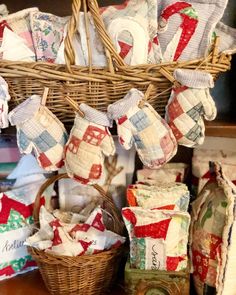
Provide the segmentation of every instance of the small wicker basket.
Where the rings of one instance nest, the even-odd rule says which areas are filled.
[[[41,250],[38,250],[32,247],[28,247],[28,251],[36,261],[45,284],[51,295],[94,295],[105,294],[109,289],[116,278],[117,273],[120,261],[123,251],[123,245],[118,248],[91,255],[86,255],[75,257],[53,255]],[[112,220],[105,225],[111,230],[119,234],[123,233],[123,227],[120,216],[111,198],[106,194],[102,188],[97,185],[93,185],[99,192],[104,201],[104,205],[107,211],[112,215]],[[51,184],[60,179],[69,177],[66,174],[62,174],[53,176],[42,185],[36,197],[34,209],[34,217],[35,223],[38,223],[40,199],[45,189]]]
[[[144,92],[151,82],[154,86],[148,99],[149,103],[163,116],[165,112],[165,107],[169,97],[173,80],[172,73],[176,68],[197,69],[209,72],[216,78],[219,73],[227,71],[230,67],[231,56],[223,54],[218,54],[216,45],[206,58],[193,60],[184,62],[175,62],[156,64],[149,64],[133,66],[126,65],[122,59],[117,53],[108,34],[107,33],[99,11],[99,7],[96,0],[73,0],[72,9],[72,15],[68,27],[68,32],[65,41],[65,55],[66,65],[61,65],[42,62],[16,62],[0,60],[0,75],[7,80],[11,97],[10,108],[12,108],[33,94],[37,94],[42,95],[44,87],[49,87],[50,89],[47,100],[47,105],[52,112],[65,124],[71,125],[74,119],[74,110],[65,102],[65,97],[69,97],[78,103],[86,103],[95,108],[102,111],[106,110],[108,105],[124,97],[131,88],[134,87]],[[107,58],[107,68],[97,68],[92,66],[91,48],[88,25],[86,31],[87,31],[89,66],[87,67],[74,66],[75,62],[75,56],[73,46],[73,37],[78,27],[79,20],[78,17],[82,3],[86,21],[85,24],[88,24],[88,10],[93,18],[95,26],[103,44]],[[168,71],[169,75],[165,75]]]

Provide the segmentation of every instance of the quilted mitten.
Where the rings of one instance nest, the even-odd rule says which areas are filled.
[[[108,117],[106,113],[101,112],[85,104],[80,104],[80,110],[84,113],[84,117],[81,117],[78,113],[75,119],[73,128],[72,128],[69,139],[66,145],[65,154],[65,164],[68,175],[83,184],[94,183],[98,182],[102,175],[104,167],[104,156],[114,155],[115,151],[115,146],[111,135],[108,129],[111,125],[111,121]]]
[[[126,149],[130,149],[134,143],[140,158],[144,165],[153,169],[158,168],[171,159],[176,154],[177,146],[175,138],[171,130],[164,119],[163,120],[147,101],[143,107],[139,107],[139,103],[144,97],[143,93],[135,89],[131,89],[124,98],[114,103],[108,107],[108,112],[110,117],[116,120],[119,139],[122,146]]]
[[[164,0],[159,3],[159,9],[161,12],[158,24],[158,39],[160,43],[164,61],[187,60],[204,57],[208,52],[212,37],[212,33],[216,25],[220,20],[223,15],[227,2],[227,0],[190,0],[186,1]]]
[[[6,128],[9,126],[8,119],[8,101],[10,100],[10,96],[8,90],[8,85],[5,80],[1,77],[0,78],[0,133],[2,128]]]
[[[133,65],[147,63],[158,63],[161,59],[161,53],[159,43],[157,37],[157,0],[151,0],[139,1],[135,0],[128,0],[119,5],[114,5],[102,8],[100,10],[105,26],[115,45],[118,52],[127,64]]]
[[[182,86],[174,86],[170,98],[166,107],[166,120],[171,128],[177,140],[178,144],[190,147],[196,146],[203,143],[205,135],[205,127],[203,117],[210,121],[215,119],[217,112],[215,104],[210,94],[209,88],[214,87],[213,77],[208,73],[192,70],[187,70],[177,69],[174,73],[174,77]]]
[[[17,131],[17,140],[20,151],[22,153],[28,154],[32,152],[34,153],[41,167],[48,171],[54,171],[59,169],[63,164],[63,156],[64,146],[67,140],[67,134],[63,124],[58,119],[49,109],[41,104],[41,97],[37,95],[33,95],[10,112],[8,117],[11,124],[16,125]]]

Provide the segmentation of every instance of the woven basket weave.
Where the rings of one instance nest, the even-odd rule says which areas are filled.
[[[218,54],[216,46],[207,58],[181,62],[176,62],[157,64],[150,64],[134,66],[127,66],[117,53],[107,33],[101,17],[99,13],[99,8],[96,0],[73,0],[72,9],[72,16],[68,25],[68,32],[65,41],[65,55],[66,65],[62,65],[40,62],[13,62],[0,60],[0,75],[6,79],[9,85],[11,98],[10,108],[12,108],[33,94],[37,94],[42,95],[44,87],[49,87],[50,89],[47,100],[47,105],[51,110],[60,120],[66,124],[71,124],[74,119],[74,110],[65,102],[65,97],[69,97],[79,104],[84,102],[97,109],[102,111],[106,110],[108,105],[124,97],[131,88],[135,87],[145,92],[149,84],[152,83],[153,87],[148,100],[157,111],[163,116],[165,111],[165,107],[170,94],[172,82],[171,75],[176,68],[197,69],[206,71],[211,73],[215,79],[219,73],[227,71],[230,67],[231,56],[227,56],[223,54]],[[107,58],[108,64],[108,68],[98,68],[92,67],[91,58],[91,48],[88,34],[88,54],[90,62],[88,67],[73,66],[75,62],[75,56],[72,43],[73,38],[78,26],[78,16],[81,6],[82,3],[85,17],[88,21],[88,15],[87,10],[89,10],[93,18],[95,26],[103,44]],[[169,77],[163,74],[163,69],[170,73]]]
[[[118,248],[105,251],[97,254],[89,255],[84,255],[76,257],[53,255],[31,247],[28,247],[28,251],[36,261],[45,284],[51,295],[96,295],[105,294],[109,289],[116,278],[123,249],[123,245]],[[107,196],[103,189],[97,185],[93,185],[99,192],[105,203],[105,209],[112,215],[112,220],[106,223],[106,227],[119,234],[122,234],[123,228],[119,214],[113,202],[109,196]],[[45,182],[40,189],[36,197],[34,209],[34,220],[37,224],[39,216],[39,209],[40,199],[44,190],[51,184],[60,179],[69,177],[65,174],[61,174],[52,177]]]

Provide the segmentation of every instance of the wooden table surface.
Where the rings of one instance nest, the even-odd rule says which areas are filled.
[[[40,275],[38,270],[30,272],[29,272],[25,274],[19,275],[11,279],[5,280],[0,282],[0,295],[50,295],[46,288]],[[125,294],[122,287],[117,286],[114,290],[109,293],[111,295],[125,295]]]

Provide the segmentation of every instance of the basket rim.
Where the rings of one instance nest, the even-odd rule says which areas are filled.
[[[113,256],[120,255],[125,247],[123,243],[117,247],[109,250],[105,250],[99,253],[93,254],[88,254],[77,256],[72,256],[58,255],[50,253],[48,253],[43,250],[39,250],[33,247],[29,246],[27,246],[28,251],[29,251],[31,256],[38,262],[49,264],[61,264],[68,267],[68,268],[79,262],[83,260],[90,261],[96,260],[100,258],[104,258],[108,256]],[[74,262],[72,265],[67,263],[69,262]],[[45,262],[44,259],[48,259]]]

